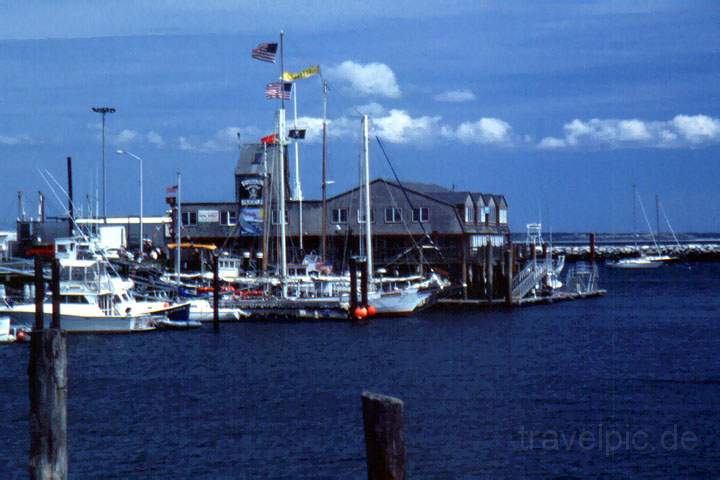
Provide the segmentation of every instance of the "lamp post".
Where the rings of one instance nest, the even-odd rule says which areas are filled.
[[[140,169],[139,185],[140,189],[140,209],[139,232],[141,258],[143,255],[144,250],[143,221],[143,159],[140,157],[128,151],[119,149],[121,150],[116,150],[116,154],[121,155],[127,155],[138,160],[139,161]]]
[[[106,193],[106,176],[105,153],[105,120],[106,114],[110,113],[114,113],[116,109],[112,107],[92,107],[92,111],[96,113],[100,113],[102,117],[102,186],[103,208],[103,216],[107,221],[107,213],[106,206],[107,208]]]

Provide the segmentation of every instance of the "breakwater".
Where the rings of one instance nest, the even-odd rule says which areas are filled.
[[[720,260],[720,242],[708,243],[661,244],[656,247],[654,244],[631,244],[623,245],[613,244],[601,245],[595,244],[595,259],[615,259],[639,256],[643,254],[650,255],[666,255],[685,260]],[[553,245],[552,250],[553,255],[564,255],[569,260],[586,260],[590,259],[592,246],[588,245]]]

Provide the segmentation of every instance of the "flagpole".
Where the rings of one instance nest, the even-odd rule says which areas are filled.
[[[298,202],[299,212],[299,249],[303,251],[303,211],[302,206],[303,199],[301,187],[300,172],[299,147],[299,143],[297,138],[294,139],[295,163],[295,198]],[[294,113],[294,119],[293,128],[297,131],[297,82],[293,82],[292,88]]]
[[[323,262],[327,261],[326,251],[327,243],[327,180],[326,176],[327,170],[327,100],[328,86],[327,81],[323,79],[323,136],[322,159],[322,181],[321,185],[322,197],[322,229],[321,250],[321,254]]]
[[[285,93],[283,76],[284,68],[284,32],[280,31],[280,90],[281,106],[278,117],[278,133],[279,155],[279,179],[280,185],[279,200],[280,247],[281,278],[287,278],[286,239],[286,228],[285,222],[286,218],[285,191],[285,169],[284,148],[286,144],[285,133],[285,116],[284,93]],[[286,297],[287,290],[287,286],[283,281],[283,297]]]

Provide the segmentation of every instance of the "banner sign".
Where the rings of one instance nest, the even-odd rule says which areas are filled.
[[[198,223],[219,223],[220,219],[218,210],[198,210],[197,219]]]

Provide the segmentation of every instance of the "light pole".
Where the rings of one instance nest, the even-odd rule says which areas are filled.
[[[110,113],[114,113],[116,109],[112,107],[92,107],[92,111],[96,113],[100,113],[102,117],[102,186],[103,208],[103,217],[107,220],[107,213],[106,206],[107,208],[106,195],[106,176],[105,153],[105,118],[106,114]]]
[[[139,230],[140,248],[141,258],[143,255],[144,250],[143,221],[143,159],[140,157],[128,151],[122,150],[116,150],[116,154],[121,155],[127,155],[139,160],[140,170],[139,184],[140,190],[140,209]]]

